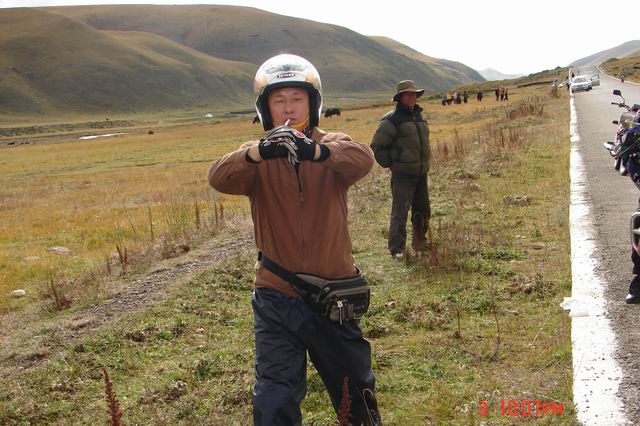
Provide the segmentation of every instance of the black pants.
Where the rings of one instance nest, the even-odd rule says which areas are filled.
[[[367,414],[363,401],[366,397],[368,409],[377,410],[374,395],[375,379],[371,366],[370,343],[363,338],[358,321],[348,321],[341,325],[315,313],[302,300],[290,297],[270,289],[259,288],[254,291],[252,303],[254,314],[254,323],[256,350],[256,382],[253,393],[253,411],[254,425],[301,425],[300,404],[306,393],[306,356],[307,352],[328,390],[334,409],[338,412],[342,396],[343,379],[348,378],[351,407],[351,424],[362,425]]]
[[[388,248],[392,255],[406,251],[406,224],[409,211],[411,209],[412,237],[412,243],[414,250],[423,250],[426,246],[427,241],[426,236],[429,227],[430,211],[430,206],[428,190],[428,180],[427,175],[416,177],[393,173],[391,179],[392,207],[388,241]]]

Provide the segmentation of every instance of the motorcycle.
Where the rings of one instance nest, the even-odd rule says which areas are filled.
[[[638,110],[640,112],[640,105],[636,104],[629,106],[626,104],[620,90],[616,89],[613,94],[622,98],[622,102],[612,102],[610,103],[626,110],[621,114],[618,120],[611,121],[613,124],[618,125],[615,136],[614,141],[607,141],[602,145],[607,149],[614,160],[614,169],[618,170],[622,176],[627,175],[628,171],[626,165],[630,153],[629,146],[625,146],[626,137],[629,130],[639,124]]]

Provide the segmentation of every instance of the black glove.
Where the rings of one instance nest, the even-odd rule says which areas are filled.
[[[316,142],[308,138],[301,132],[292,128],[283,125],[272,129],[266,136],[264,140],[276,145],[286,150],[284,155],[288,155],[289,161],[293,166],[304,160],[313,160],[315,156]]]
[[[313,160],[315,156],[316,152],[316,142],[310,139],[305,137],[304,139],[296,139],[295,144],[297,148],[297,156],[300,161],[307,160]]]
[[[261,158],[265,160],[286,156],[290,152],[283,143],[275,142],[268,139],[262,139],[259,144],[258,147]]]

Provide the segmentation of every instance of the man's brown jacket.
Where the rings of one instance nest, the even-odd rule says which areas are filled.
[[[247,150],[258,141],[246,143],[238,150],[222,157],[213,163],[209,171],[209,182],[213,188],[223,193],[245,195],[250,199],[257,248],[273,261],[292,272],[302,272],[332,279],[352,277],[356,274],[347,219],[347,192],[349,187],[368,173],[374,162],[373,153],[369,147],[355,142],[347,135],[339,133],[329,133],[319,142],[329,149],[331,155],[324,161],[302,161],[297,171],[284,157],[252,163],[247,158]],[[298,297],[290,285],[258,264],[255,283],[256,287],[268,287],[291,296]]]

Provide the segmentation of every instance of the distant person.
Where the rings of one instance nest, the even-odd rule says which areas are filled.
[[[573,80],[575,77],[575,75],[573,71],[571,74],[571,79]]]
[[[447,104],[450,105],[451,105],[451,104],[453,100],[453,95],[451,91],[448,91],[447,94]]]
[[[504,100],[507,101],[508,101],[508,87],[505,87],[504,90]]]
[[[558,97],[559,96],[558,87],[558,80],[556,79],[554,79],[552,85],[551,95],[554,97]]]
[[[571,89],[570,88],[571,83],[569,77],[567,77],[565,81],[565,85],[567,92]]]
[[[447,104],[447,99],[446,94],[443,93],[441,97],[441,102],[442,106],[446,106]]]
[[[466,90],[464,90],[463,95],[463,103],[465,103],[465,105],[468,101],[468,95]]]
[[[478,91],[476,94],[477,100],[479,102],[481,102],[483,97],[483,93],[482,91]]]
[[[499,94],[500,96],[499,88],[496,88],[494,92],[495,92],[495,97],[497,102],[499,99]]]
[[[427,122],[422,115],[423,109],[415,102],[424,93],[424,89],[417,89],[415,83],[409,79],[398,83],[395,95],[392,100],[397,103],[395,109],[383,116],[375,133],[371,145],[377,162],[382,166],[391,170],[391,183],[392,205],[388,239],[388,248],[391,256],[397,259],[403,259],[407,256],[406,241],[406,225],[409,209],[411,209],[412,237],[412,247],[416,253],[423,253],[427,248],[427,232],[429,227],[430,207],[427,176],[430,164],[429,153],[429,130]]]
[[[499,100],[502,101],[504,100],[504,88],[505,87],[501,86],[499,88]]]
[[[343,386],[347,377],[351,420],[353,424],[381,425],[374,392],[375,378],[371,366],[371,350],[354,315],[354,304],[336,306],[334,301],[307,297],[310,285],[293,273],[302,273],[323,277],[338,289],[345,278],[364,298],[366,285],[354,264],[348,227],[347,194],[349,187],[366,175],[374,164],[373,154],[368,146],[355,142],[344,133],[326,133],[318,127],[322,105],[322,89],[320,77],[314,66],[301,56],[282,54],[268,59],[258,70],[254,80],[256,108],[266,133],[263,139],[246,143],[215,161],[209,171],[209,184],[222,193],[249,196],[256,245],[261,255],[256,271],[253,298],[256,382],[253,389],[253,425],[300,425],[302,421],[300,406],[306,392],[307,356],[312,360],[327,390],[337,414],[343,398]]]

